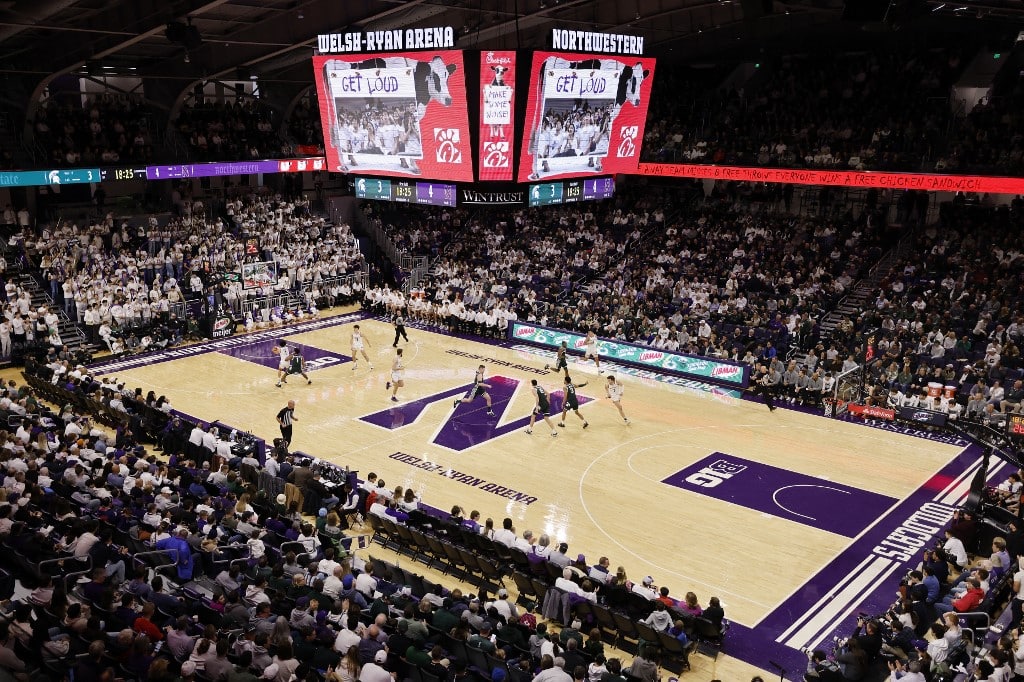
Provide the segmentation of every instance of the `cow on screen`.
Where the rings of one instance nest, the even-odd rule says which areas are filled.
[[[421,123],[431,101],[447,108],[453,104],[447,81],[457,68],[456,64],[446,64],[439,55],[427,60],[418,60],[402,57],[373,58],[359,62],[332,60],[324,64],[325,76],[330,89],[334,120],[332,132],[341,163],[340,171],[347,172],[350,167],[420,173],[417,162],[423,158]]]
[[[600,173],[603,169],[602,162],[608,155],[615,122],[624,103],[640,106],[642,83],[650,74],[639,62],[631,67],[616,59],[597,59],[573,61],[553,56],[544,60],[538,82],[540,100],[529,151],[533,154],[533,172],[529,179],[535,180],[552,173],[585,172]],[[617,156],[634,156],[636,151],[629,140],[624,140],[617,151]]]

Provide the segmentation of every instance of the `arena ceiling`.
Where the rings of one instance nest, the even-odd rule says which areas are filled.
[[[805,35],[832,41],[832,32],[851,33],[850,22],[842,22],[843,0],[0,0],[0,74],[43,82],[51,75],[73,72],[104,73],[183,81],[242,78],[254,75],[271,80],[309,80],[308,61],[319,32],[453,25],[459,32],[458,47],[468,49],[544,48],[552,26],[645,35],[648,51],[664,58],[694,59],[767,47],[802,45]],[[911,22],[932,21],[983,24],[1005,32],[1024,21],[1021,0],[895,0]],[[168,38],[168,24],[178,24],[178,35]]]

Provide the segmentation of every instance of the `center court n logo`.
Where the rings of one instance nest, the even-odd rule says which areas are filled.
[[[431,443],[457,452],[461,452],[489,442],[504,435],[525,429],[529,422],[529,415],[502,424],[507,408],[520,384],[520,380],[502,376],[490,376],[486,381],[492,386],[488,391],[492,398],[493,408],[497,416],[491,417],[487,416],[483,398],[478,398],[472,403],[460,405],[452,410],[453,399],[465,396],[474,385],[468,383],[409,402],[360,417],[360,421],[393,431],[418,423],[428,408],[438,403],[445,415],[438,429],[430,439]],[[549,395],[552,414],[561,411],[563,399],[562,392],[553,392]],[[592,400],[581,395],[579,401],[581,405]]]

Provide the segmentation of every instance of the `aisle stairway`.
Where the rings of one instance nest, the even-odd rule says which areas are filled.
[[[873,266],[864,277],[853,284],[848,294],[839,301],[836,307],[823,317],[819,325],[819,338],[827,349],[831,335],[844,319],[856,317],[859,311],[863,310],[872,304],[871,300],[877,290],[880,283],[904,256],[913,240],[913,231],[909,232]],[[790,358],[800,364],[806,359],[806,352],[798,349]]]
[[[33,308],[38,309],[41,305],[55,310],[59,317],[58,331],[62,342],[71,350],[87,350],[90,354],[97,351],[98,347],[89,342],[82,328],[68,317],[60,304],[54,302],[35,274],[19,274],[14,279],[14,283],[19,287],[29,292]]]

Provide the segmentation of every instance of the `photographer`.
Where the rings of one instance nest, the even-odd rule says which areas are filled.
[[[845,680],[859,681],[865,678],[867,674],[869,666],[869,660],[858,639],[854,638],[847,639],[845,647],[836,655],[835,661],[839,664],[842,673]]]
[[[805,682],[840,682],[845,679],[837,663],[829,659],[824,651],[820,650],[815,650],[812,652],[807,652],[808,658],[807,672],[804,676]]]
[[[881,653],[888,658],[894,657],[905,662],[908,658],[908,653],[913,650],[912,642],[918,638],[913,627],[917,616],[911,611],[902,617],[891,611],[888,614],[890,630],[893,634],[883,644]]]
[[[922,672],[923,666],[921,661],[913,661],[906,665],[898,660],[895,661],[889,661],[888,666],[890,671],[889,682],[925,682],[928,680]]]
[[[879,623],[873,619],[867,619],[864,614],[858,617],[856,627],[851,638],[856,640],[869,661],[874,661],[879,655],[883,642],[880,630]]]
[[[949,571],[947,555],[944,549],[940,548],[925,551],[923,560],[923,564],[931,568],[933,574],[941,584],[945,584],[948,580],[949,576]]]

